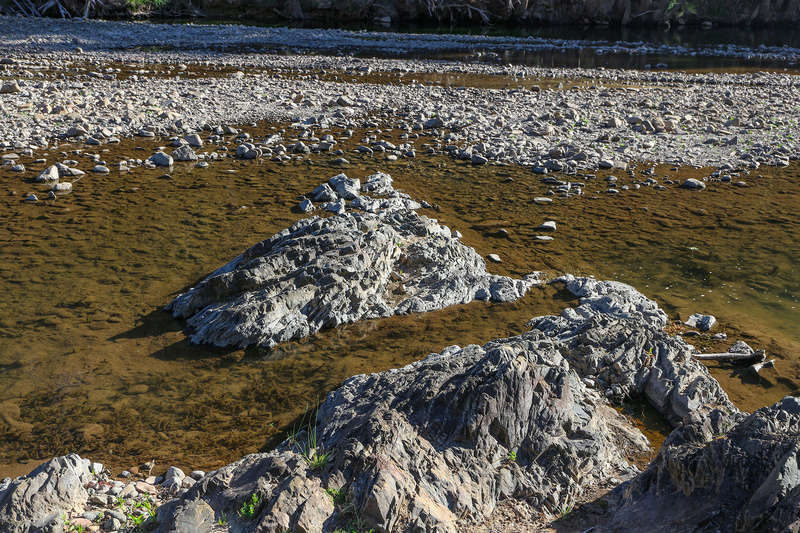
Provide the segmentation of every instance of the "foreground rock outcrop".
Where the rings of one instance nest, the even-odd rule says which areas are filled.
[[[703,366],[690,359],[691,346],[662,332],[667,318],[655,304],[625,284],[565,276],[566,287],[581,298],[579,306],[556,316],[534,319],[531,332],[479,346],[452,347],[402,369],[351,378],[319,407],[315,423],[271,453],[251,455],[205,478],[180,499],[161,509],[162,531],[198,529],[220,516],[234,516],[241,503],[256,494],[261,505],[252,520],[235,519],[242,531],[329,531],[355,520],[379,531],[455,531],[458,519],[476,521],[487,517],[502,498],[523,499],[546,515],[556,516],[580,499],[587,490],[615,478],[627,478],[635,471],[626,458],[645,449],[646,439],[610,407],[606,397],[645,396],[675,424],[703,416],[710,408],[724,418],[739,413]],[[325,491],[343,496],[345,504],[325,499]],[[323,465],[315,459],[328,453]]]
[[[613,476],[629,477],[635,471],[626,463],[625,452],[646,450],[647,440],[608,405],[601,395],[585,386],[553,345],[543,348],[544,335],[536,333],[492,343],[484,346],[453,347],[404,368],[379,374],[356,376],[331,395],[319,409],[316,424],[272,452],[248,456],[202,480],[185,497],[162,510],[162,531],[183,531],[204,526],[216,515],[234,516],[242,503],[256,493],[262,505],[250,523],[240,520],[245,531],[332,531],[357,519],[380,531],[455,531],[458,517],[487,517],[501,498],[522,498],[554,513],[569,506],[587,487]],[[325,489],[342,495],[346,504],[334,506]],[[326,464],[314,468],[314,457],[330,453]]]
[[[4,487],[0,484],[0,531],[7,533],[26,533],[34,531],[61,531],[63,523],[60,515],[75,508],[83,508],[89,496],[85,486],[92,478],[91,462],[74,454],[55,458],[41,465],[30,473],[14,480]]]
[[[672,432],[658,456],[644,473],[617,488],[612,495],[612,512],[604,530],[615,531],[630,531],[647,524],[647,531],[685,533],[697,531],[701,524],[705,531],[747,532],[760,531],[797,531],[800,526],[800,472],[798,465],[800,446],[800,399],[787,397],[774,405],[760,409],[748,416],[740,413],[731,417],[717,411],[706,417],[694,419]]]
[[[567,358],[574,369],[596,386],[605,390],[606,396],[619,400],[627,398],[644,398],[676,427],[691,418],[703,417],[707,412],[715,410],[727,416],[738,412],[717,381],[710,376],[703,365],[691,357],[695,349],[680,338],[668,335],[663,329],[667,322],[667,316],[656,304],[628,285],[617,282],[565,276],[559,280],[565,282],[568,290],[580,298],[580,305],[576,308],[567,308],[557,317],[542,317],[532,320],[530,324],[533,328],[544,331],[562,345]]]
[[[194,330],[190,338],[193,342],[227,346],[257,345],[268,349],[281,342],[304,337],[323,329],[355,321],[416,312],[425,312],[475,300],[512,301],[522,296],[538,280],[534,275],[518,280],[487,273],[484,260],[471,248],[462,244],[447,227],[414,211],[420,204],[393,189],[389,175],[379,173],[368,177],[363,190],[382,198],[373,198],[362,194],[361,182],[340,174],[314,190],[313,199],[327,202],[327,209],[339,213],[325,218],[315,216],[302,220],[272,237],[255,245],[174,300],[168,307],[176,317],[187,318],[187,325]]]

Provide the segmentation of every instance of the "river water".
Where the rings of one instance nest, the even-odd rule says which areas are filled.
[[[291,211],[299,196],[342,169],[331,164],[329,156],[311,156],[307,161],[289,163],[225,161],[203,170],[178,165],[169,180],[158,170],[138,169],[129,174],[88,175],[75,185],[75,192],[54,202],[24,203],[20,196],[35,187],[7,170],[0,170],[5,189],[17,193],[0,196],[0,212],[5,225],[0,248],[0,476],[29,470],[32,464],[54,454],[77,451],[121,469],[155,458],[159,464],[210,469],[274,443],[292,422],[348,376],[400,366],[451,344],[480,343],[521,332],[531,316],[553,313],[574,302],[556,287],[535,290],[520,302],[508,305],[471,304],[433,313],[346,326],[264,353],[189,345],[181,324],[161,309],[172,297],[258,240],[270,236],[302,216]],[[489,266],[494,272],[519,276],[534,270],[586,274],[628,282],[660,302],[675,319],[695,312],[712,313],[721,320],[717,330],[766,350],[779,362],[756,378],[723,365],[711,369],[741,409],[754,409],[796,392],[800,379],[800,271],[799,168],[763,169],[747,178],[749,188],[718,184],[698,194],[674,188],[659,192],[646,188],[617,196],[604,194],[603,172],[587,183],[586,195],[542,206],[532,202],[547,189],[528,169],[508,166],[473,167],[441,156],[421,157],[416,161],[382,162],[350,154],[349,176],[361,178],[379,169],[391,173],[398,188],[439,207],[423,212],[464,233],[464,241],[482,254],[499,253],[504,263]],[[125,142],[101,154],[110,161],[150,153],[152,145],[140,139]],[[560,225],[553,242],[537,242],[535,227],[548,218]],[[702,175],[704,170],[655,167],[660,180]],[[281,125],[264,125],[247,131],[263,137]],[[724,349],[725,343],[704,343],[702,349]],[[508,229],[509,238],[495,237],[498,228]],[[84,147],[63,145],[57,150],[67,152]],[[29,169],[41,167],[24,158]]]

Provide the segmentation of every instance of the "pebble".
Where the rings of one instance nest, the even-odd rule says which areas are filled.
[[[203,141],[199,135],[195,134],[185,135],[184,139],[189,145],[194,148],[198,148],[203,146]]]
[[[685,189],[696,190],[702,190],[706,188],[706,186],[703,182],[693,178],[689,178],[682,183],[680,187]]]
[[[98,173],[106,174],[110,173],[110,169],[106,166],[102,165],[96,165],[92,170],[93,172]]]
[[[551,220],[549,221],[545,221],[535,229],[541,230],[550,231],[555,231],[556,229],[556,222]]]
[[[495,263],[501,263],[502,261],[499,255],[493,253],[487,255],[487,259]]]
[[[22,92],[16,80],[11,80],[3,83],[0,87],[0,94],[9,94]]]
[[[312,202],[307,198],[303,198],[303,199],[299,204],[298,208],[303,212],[306,213],[310,212],[314,210],[314,206]]]
[[[162,151],[158,151],[147,159],[152,163],[157,166],[165,167],[169,167],[173,166],[174,160],[171,156]]]
[[[712,315],[705,315],[698,313],[690,315],[688,319],[683,323],[690,327],[695,327],[703,331],[708,331],[713,328],[717,321],[716,317]]]
[[[59,174],[57,166],[53,165],[44,170],[39,174],[35,180],[37,182],[43,183],[55,181],[59,181]]]
[[[152,494],[156,494],[156,487],[152,484],[156,482],[154,477],[150,477],[145,481],[137,481],[135,484],[135,488],[137,492],[142,493]],[[149,481],[152,480],[152,483]]]

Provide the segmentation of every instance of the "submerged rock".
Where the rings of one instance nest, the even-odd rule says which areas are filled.
[[[61,515],[74,509],[81,509],[86,505],[89,495],[84,485],[92,479],[91,462],[74,454],[53,459],[41,465],[30,473],[12,481],[5,490],[0,490],[0,531],[7,533],[25,533],[39,531],[61,530],[62,522]]]
[[[255,345],[270,348],[278,343],[307,336],[322,329],[360,320],[434,310],[475,300],[512,301],[522,296],[537,281],[534,275],[518,280],[487,273],[485,262],[473,249],[462,244],[447,227],[414,211],[420,205],[391,187],[391,178],[383,173],[368,177],[365,188],[388,198],[359,197],[360,182],[339,174],[311,195],[316,199],[323,194],[352,198],[350,209],[337,209],[338,215],[325,218],[313,217],[302,220],[272,237],[255,245],[170,303],[168,307],[176,317],[187,318],[187,323],[195,332],[189,337],[193,342],[227,346]]]

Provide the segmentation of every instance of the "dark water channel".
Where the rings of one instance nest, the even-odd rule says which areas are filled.
[[[453,45],[449,50],[445,42],[439,50],[410,51],[406,53],[358,50],[348,52],[361,57],[405,57],[423,59],[449,59],[465,61],[485,61],[543,67],[563,67],[692,70],[709,71],[763,70],[797,70],[800,66],[800,32],[797,26],[788,24],[769,27],[714,27],[706,30],[698,26],[606,26],[586,25],[530,26],[515,24],[477,25],[473,26],[417,24],[400,24],[388,28],[364,21],[348,24],[336,19],[318,19],[302,24],[267,16],[264,22],[257,22],[263,14],[250,18],[238,14],[237,18],[228,18],[222,13],[207,19],[192,19],[184,22],[207,24],[239,24],[276,27],[343,29],[361,32],[376,32],[375,39],[382,40],[381,32],[395,32],[408,35],[419,34],[422,39],[427,35],[451,34]],[[293,54],[303,50],[303,43],[299,41],[294,49],[248,46],[248,50]],[[537,44],[536,49],[518,49],[507,42],[482,43],[482,38],[514,38],[523,47]],[[460,42],[468,42],[473,37],[479,38],[474,42],[487,49],[464,49]],[[337,49],[337,54],[347,50]]]

